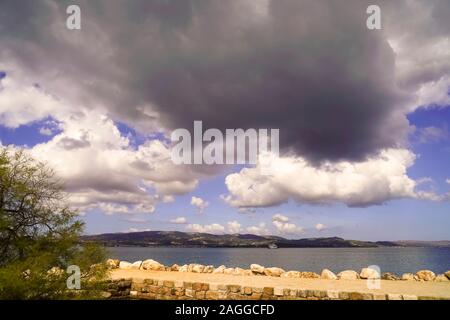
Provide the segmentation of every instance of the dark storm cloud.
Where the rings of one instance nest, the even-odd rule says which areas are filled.
[[[369,32],[365,26],[365,7],[361,2],[323,1],[271,1],[267,8],[267,14],[263,13],[252,22],[241,12],[240,2],[221,2],[194,4],[192,22],[181,30],[177,28],[158,35],[158,52],[151,53],[138,65],[146,67],[144,72],[136,85],[156,107],[164,122],[170,126],[190,128],[194,120],[203,120],[204,127],[224,128],[281,128],[281,147],[290,147],[298,153],[313,159],[359,159],[381,148],[395,146],[408,127],[406,119],[395,110],[401,99],[393,83],[394,57],[388,44],[380,33]]]
[[[408,97],[397,89],[395,82],[395,57],[383,31],[369,31],[365,26],[369,1],[342,0],[206,1],[78,1],[82,10],[82,30],[73,32],[64,29],[65,9],[71,1],[3,1],[1,5],[0,35],[1,58],[13,60],[24,68],[34,71],[49,88],[77,103],[106,107],[113,116],[145,130],[155,125],[170,129],[180,127],[191,128],[194,120],[202,120],[205,128],[280,128],[281,147],[314,160],[361,159],[383,148],[399,146],[408,130],[408,123],[404,115],[404,107]],[[395,10],[402,6],[386,5],[387,10]]]

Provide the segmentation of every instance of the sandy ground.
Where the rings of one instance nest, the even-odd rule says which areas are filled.
[[[379,290],[368,290],[366,280],[336,280],[283,278],[263,276],[240,276],[220,274],[205,274],[159,271],[133,270],[126,270],[118,269],[111,272],[111,279],[131,278],[136,279],[144,279],[148,278],[162,280],[198,282],[214,284],[234,284],[243,286],[258,287],[278,287],[294,289],[313,290],[336,290],[348,292],[365,292],[391,294],[406,294],[420,296],[440,297],[450,299],[450,282],[428,282],[406,281],[395,281],[381,280],[381,286]]]

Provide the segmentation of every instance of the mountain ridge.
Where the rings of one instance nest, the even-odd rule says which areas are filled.
[[[338,237],[304,238],[298,239],[288,239],[278,236],[269,235],[265,236],[250,234],[224,234],[220,235],[205,233],[192,233],[177,231],[143,231],[141,232],[117,233],[108,233],[93,235],[86,235],[81,237],[81,241],[93,241],[108,246],[139,246],[143,247],[150,246],[188,247],[237,248],[262,248],[274,244],[280,248],[335,248],[339,247],[350,248],[391,247],[450,247],[450,241],[418,241],[413,240],[397,241],[371,241],[349,240]]]

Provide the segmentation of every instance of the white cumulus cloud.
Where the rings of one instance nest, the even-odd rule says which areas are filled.
[[[416,198],[434,200],[438,198],[432,192],[416,191],[418,183],[407,175],[407,169],[413,165],[416,156],[410,151],[405,149],[388,149],[382,151],[378,154],[360,162],[341,161],[337,162],[327,162],[318,167],[310,163],[305,158],[292,156],[276,157],[269,155],[260,155],[258,165],[254,168],[244,168],[238,173],[229,174],[224,181],[230,193],[224,197],[226,202],[235,207],[263,207],[277,205],[292,199],[302,203],[318,204],[341,203],[354,207],[363,207],[383,203],[389,200],[399,198]],[[261,173],[272,173],[268,176]]]
[[[262,222],[255,226],[251,226],[246,228],[246,231],[252,234],[259,235],[268,235],[270,232],[266,226],[267,225],[263,222]]]
[[[241,224],[237,221],[231,221],[227,223],[228,231],[229,233],[234,234],[240,233],[241,229]]]
[[[127,233],[144,232],[151,231],[151,229],[147,228],[139,229],[141,228],[132,228],[134,227],[127,229],[123,231],[123,233]]]
[[[68,108],[54,97],[35,86],[25,85],[10,76],[2,79],[0,87],[0,125],[1,125],[11,128],[16,128],[22,125],[35,121],[64,112]]]
[[[43,127],[39,129],[39,133],[42,135],[49,136],[53,134],[51,133],[53,133],[51,129],[46,127]]]
[[[170,223],[177,224],[185,224],[187,223],[187,219],[184,217],[178,217],[173,219],[172,220],[171,218]]]
[[[272,217],[272,221],[284,222],[288,222],[289,220],[289,218],[281,214],[276,214]]]
[[[203,213],[203,212],[205,209],[209,204],[209,203],[201,198],[193,196],[191,199],[191,205],[195,206],[197,209],[199,213]]]
[[[277,221],[273,221],[273,224],[279,233],[286,234],[290,234],[299,233],[303,232],[303,229],[292,223],[285,223]]]
[[[205,225],[195,224],[190,224],[186,226],[186,230],[194,232],[203,233],[210,233],[214,234],[219,233],[224,233],[225,229],[225,227],[220,224],[216,223],[212,223],[214,224]]]
[[[170,160],[170,148],[159,140],[149,140],[136,147],[132,145],[129,138],[122,135],[114,121],[104,112],[97,110],[90,110],[81,106],[73,108],[64,103],[64,100],[55,98],[37,86],[22,85],[15,81],[13,76],[8,75],[1,83],[0,98],[0,125],[15,128],[21,125],[51,117],[40,130],[41,134],[47,135],[57,132],[50,140],[27,149],[30,154],[38,160],[46,162],[63,182],[69,195],[68,199],[73,207],[79,209],[81,214],[91,210],[98,209],[108,214],[125,213],[152,213],[157,202],[169,202],[174,200],[174,196],[190,192],[195,189],[202,174],[194,172],[192,167],[174,165]]]
[[[317,231],[321,231],[326,229],[326,226],[325,225],[321,223],[317,223],[315,227]]]
[[[282,234],[289,234],[300,233],[304,230],[302,228],[294,224],[289,222],[289,218],[281,214],[275,214],[272,218],[272,222],[278,232]]]

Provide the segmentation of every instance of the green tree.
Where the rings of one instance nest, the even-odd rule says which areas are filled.
[[[101,285],[107,275],[104,249],[94,244],[79,242],[83,229],[83,223],[77,219],[77,213],[68,206],[63,189],[53,170],[43,163],[38,162],[29,156],[22,150],[15,150],[1,146],[0,153],[0,299],[57,299],[94,297],[101,292]],[[70,275],[66,271],[69,265],[77,265],[81,271],[81,290],[68,289],[67,280]]]

